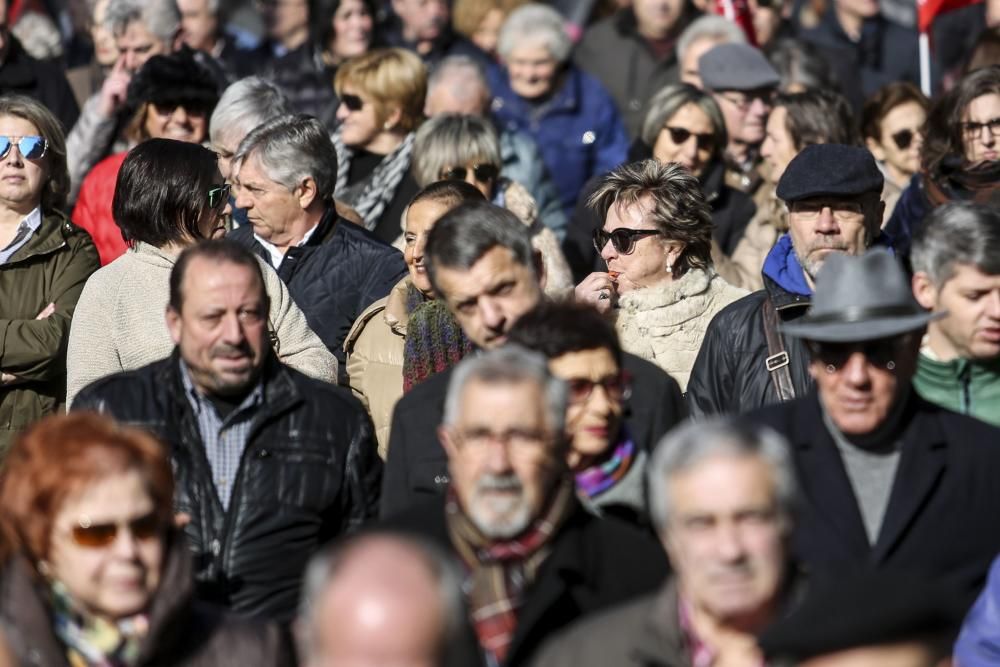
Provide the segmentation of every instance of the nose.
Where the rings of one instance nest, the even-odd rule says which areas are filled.
[[[485,464],[488,470],[494,474],[502,474],[509,473],[512,469],[507,442],[499,438],[492,438],[487,446],[488,448],[485,460]]]
[[[834,234],[839,233],[839,226],[836,221],[832,209],[828,206],[824,206],[821,210],[817,219],[816,226],[816,232],[822,234]]]
[[[616,402],[612,400],[608,392],[603,385],[598,384],[594,386],[588,399],[587,407],[592,412],[604,416],[608,416],[613,412]]]
[[[488,297],[483,297],[480,303],[480,310],[484,324],[490,331],[502,331],[505,320],[505,316],[503,310],[497,302],[493,299]]]
[[[760,97],[754,97],[751,101],[748,110],[748,114],[752,116],[763,117],[769,113],[770,109],[770,104]]]
[[[732,523],[725,522],[719,525],[717,529],[717,543],[718,554],[723,561],[729,563],[738,562],[744,557],[745,551],[738,526]]]
[[[177,124],[187,124],[189,120],[189,116],[186,108],[182,105],[178,105],[171,114],[171,121]]]
[[[987,316],[996,321],[1000,321],[1000,288],[992,290],[985,298],[987,299],[987,305],[986,310]]]
[[[862,387],[867,386],[871,379],[870,374],[870,366],[863,352],[854,350],[848,358],[841,370],[842,377],[852,386],[857,387]]]
[[[221,338],[223,342],[235,345],[243,342],[244,338],[243,329],[239,317],[236,313],[228,313],[223,317],[221,325]]]
[[[119,528],[112,546],[114,554],[123,559],[131,559],[136,556],[138,547],[136,538],[130,529],[123,529]]]
[[[234,187],[235,199],[235,204],[236,208],[247,209],[251,209],[253,206],[252,200],[247,194],[246,189],[237,185]]]
[[[682,145],[682,155],[688,160],[690,165],[694,165],[696,161],[698,153],[698,139],[695,135],[691,135]]]
[[[600,254],[602,258],[607,262],[618,257],[618,253],[613,244],[609,237],[609,239],[601,249]]]
[[[336,112],[335,117],[341,121],[345,120],[350,113],[345,104],[342,101],[338,106]]]
[[[130,50],[126,50],[121,53],[121,56],[124,60],[124,69],[131,74],[136,72],[140,66],[138,56],[137,54]]]
[[[417,237],[414,243],[412,254],[414,261],[421,260],[423,259],[426,242],[426,235],[420,233]]]

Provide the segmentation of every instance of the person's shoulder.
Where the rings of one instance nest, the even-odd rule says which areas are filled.
[[[621,603],[585,616],[559,631],[544,644],[540,655],[543,659],[547,657],[554,659],[562,655],[586,656],[596,649],[603,658],[610,658],[612,653],[622,652],[614,657],[622,659],[622,664],[627,664],[628,657],[625,653],[628,649],[633,636],[632,631],[638,630],[652,614],[660,592],[652,592],[646,595]],[[595,664],[585,659],[584,664]],[[539,665],[547,664],[543,660]]]
[[[741,294],[717,312],[708,328],[747,328],[752,320],[751,314],[761,309],[767,295],[766,290],[760,290],[748,293],[740,288],[733,288],[726,283],[727,286],[734,290],[739,289]]]
[[[361,413],[365,412],[361,403],[349,389],[310,376],[285,364],[279,363],[280,373],[290,380],[304,400],[325,411],[337,408],[356,411]]]
[[[113,414],[119,418],[127,420],[132,417],[131,413],[137,406],[148,405],[147,398],[166,389],[162,374],[169,369],[172,358],[168,357],[139,368],[111,374],[90,383],[77,394],[71,407],[75,410],[84,409],[92,409]]]
[[[957,445],[957,450],[964,455],[983,457],[1000,461],[1000,428],[969,415],[959,413],[921,398],[917,396],[917,412],[924,419],[935,419],[941,426],[944,438],[952,445]]]
[[[105,179],[112,175],[116,176],[128,153],[127,151],[123,151],[108,156],[99,161],[91,170],[87,177],[87,180],[91,179],[98,180]]]
[[[345,338],[344,347],[345,352],[349,354],[362,335],[367,331],[369,326],[374,324],[371,322],[380,315],[386,308],[389,297],[386,296],[370,304],[357,318]]]
[[[670,375],[659,366],[654,363],[636,355],[622,351],[622,367],[632,375],[633,384],[640,383],[652,387],[657,387],[657,394],[662,397],[664,391],[671,391],[676,390],[679,394],[679,385]]]
[[[366,229],[345,219],[339,218],[329,241],[320,245],[321,248],[327,248],[327,252],[336,253],[347,251],[353,253],[362,252],[369,256],[394,256],[402,257],[401,253],[395,248],[383,241],[374,234]]]
[[[410,414],[414,412],[426,412],[430,405],[444,402],[453,369],[448,369],[431,376],[411,389],[397,403],[395,411],[402,415]]]
[[[625,36],[622,32],[619,26],[621,20],[620,15],[616,13],[600,20],[591,25],[584,33],[578,47],[587,50],[597,47],[606,47],[608,40],[622,40]],[[608,56],[605,52],[604,57]]]

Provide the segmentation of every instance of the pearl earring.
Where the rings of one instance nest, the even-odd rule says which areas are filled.
[[[665,269],[666,273],[671,274],[672,272],[672,266],[669,262],[667,265],[666,263]]]

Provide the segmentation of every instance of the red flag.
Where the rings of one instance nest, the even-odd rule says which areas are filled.
[[[749,44],[756,46],[756,37],[749,5],[748,0],[713,0],[713,13],[724,17],[732,21],[738,25],[746,35]]]
[[[936,16],[966,6],[982,2],[982,0],[918,0],[918,21],[919,31],[925,33],[929,32],[931,24]]]

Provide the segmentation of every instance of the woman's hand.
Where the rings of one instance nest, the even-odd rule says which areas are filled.
[[[577,302],[591,305],[602,313],[608,312],[617,302],[617,274],[602,272],[594,272],[589,275],[575,288],[574,297]]]

